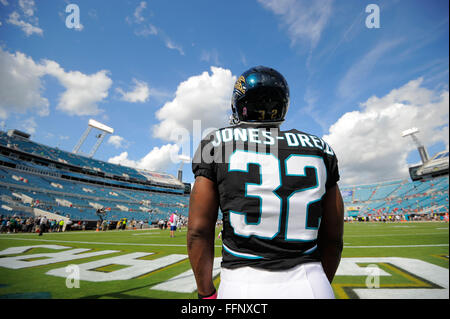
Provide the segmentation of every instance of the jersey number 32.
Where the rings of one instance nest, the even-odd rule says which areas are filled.
[[[297,189],[287,197],[285,241],[312,241],[317,239],[318,227],[320,219],[315,223],[316,227],[308,227],[308,217],[309,207],[312,203],[320,201],[325,192],[326,169],[322,158],[317,156],[293,154],[286,158],[284,165],[285,171],[281,171],[280,160],[272,154],[261,153],[238,150],[230,156],[229,165],[229,171],[235,171],[248,172],[249,163],[258,165],[261,178],[259,184],[245,183],[245,197],[255,197],[260,199],[260,217],[256,223],[251,223],[247,221],[245,212],[230,211],[230,222],[236,235],[245,237],[254,236],[266,239],[272,239],[279,234],[281,225],[282,198],[276,192],[282,186],[282,175],[306,177],[305,168],[311,168],[315,170],[316,184],[310,187]]]

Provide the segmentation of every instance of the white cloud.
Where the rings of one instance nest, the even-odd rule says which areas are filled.
[[[146,25],[145,25],[138,29],[134,32],[137,36],[141,36],[146,37],[152,35],[157,35],[158,33],[158,29],[153,25],[149,23]]]
[[[433,91],[421,86],[423,79],[419,78],[410,82],[380,98],[373,96],[360,105],[361,110],[346,113],[331,126],[328,134],[323,137],[334,149],[338,157],[342,182],[347,185],[352,184],[362,184],[408,177],[408,169],[407,158],[409,153],[416,150],[415,144],[400,135],[403,130],[413,127],[418,127],[420,131],[419,136],[426,147],[442,141],[448,149],[449,140],[448,136],[449,130],[448,122],[449,114],[449,95],[448,88],[442,92]]]
[[[9,16],[6,22],[10,24],[15,25],[19,27],[24,31],[27,36],[29,36],[35,33],[41,35],[43,34],[43,30],[37,26],[31,24],[31,23],[21,19],[20,14],[15,11],[13,11]]]
[[[220,65],[219,56],[218,51],[215,49],[211,50],[203,50],[200,57],[201,61],[204,61],[215,65],[216,66]],[[242,52],[241,54],[241,59],[242,57]]]
[[[381,42],[373,48],[369,50],[367,54],[351,66],[344,76],[340,81],[337,87],[337,92],[339,96],[343,98],[347,98],[351,97],[355,95],[355,87],[357,87],[367,79],[370,75],[370,73],[380,61],[380,59],[392,49],[398,45],[402,40],[393,40],[391,41],[383,41]]]
[[[294,117],[291,117],[291,121],[295,121],[298,116],[302,116],[302,112],[303,113],[309,116],[320,126],[323,131],[327,130],[328,126],[320,111],[318,111],[317,106],[317,102],[319,98],[319,92],[318,92],[310,87],[306,87],[305,95],[304,96],[304,100],[307,104],[303,107],[299,108]]]
[[[116,91],[120,93],[122,96],[122,100],[133,103],[140,102],[142,103],[147,101],[150,95],[150,90],[146,82],[133,79],[134,87],[132,91],[126,92],[122,89],[117,87]]]
[[[185,55],[184,50],[183,52],[182,46],[179,45],[175,43],[170,39],[166,37],[165,36],[165,41],[164,39],[167,48],[178,51],[181,55]]]
[[[144,1],[141,1],[137,8],[135,10],[134,15],[135,21],[136,23],[140,23],[144,21],[145,21],[145,19],[142,15],[143,11],[146,9],[147,5],[148,4]]]
[[[8,1],[6,0],[0,0],[0,4],[1,3],[5,6],[9,5]]]
[[[19,0],[19,5],[24,13],[25,15],[30,17],[34,15],[35,7],[35,5],[34,0]]]
[[[38,27],[38,19],[35,15],[36,8],[34,0],[19,0],[18,3],[21,10],[23,14],[23,18],[16,10],[10,13],[6,22],[10,24],[15,25],[21,28],[24,33],[28,36],[33,34],[37,34],[42,36],[43,30]],[[2,0],[2,5],[8,5],[8,2]]]
[[[308,41],[313,49],[316,46],[320,39],[322,32],[331,16],[332,12],[332,0],[317,0],[313,1],[305,0],[258,0],[265,8],[270,10],[274,13],[279,16],[288,29],[288,33],[292,43],[295,44],[299,41]]]
[[[181,45],[175,42],[168,36],[167,36],[163,30],[152,24],[147,22],[147,19],[144,17],[143,12],[147,7],[147,3],[145,1],[141,1],[134,11],[133,17],[127,16],[125,20],[131,25],[137,25],[137,27],[134,31],[135,35],[144,37],[153,36],[158,36],[164,43],[167,48],[172,50],[176,50],[181,55],[185,55],[184,51]]]
[[[26,119],[21,122],[20,128],[31,135],[35,134],[37,125],[34,118],[31,117],[31,118]]]
[[[240,53],[241,63],[245,66],[249,65],[248,64],[247,59],[244,53],[241,51]]]
[[[119,155],[108,159],[108,163],[118,164],[135,168],[144,169],[152,171],[164,171],[172,165],[178,163],[178,153],[180,149],[178,145],[172,144],[167,144],[160,147],[155,147],[146,155],[142,159],[138,160],[133,160],[128,158],[128,152],[123,152]]]
[[[147,8],[147,4],[145,1],[141,1],[137,7],[135,9],[132,17],[128,16],[125,19],[127,23],[132,24],[141,24],[145,22],[147,20],[146,19],[143,15],[144,10]]]
[[[128,159],[128,152],[122,152],[122,153],[114,157],[109,158],[108,161],[109,163],[116,164],[129,167],[137,168],[137,161],[132,160]]]
[[[124,147],[126,142],[124,138],[120,136],[116,135],[111,135],[108,140],[108,144],[110,144],[114,146],[116,148],[120,148]]]
[[[7,118],[10,113],[24,113],[29,110],[36,110],[39,115],[44,116],[49,114],[49,102],[46,98],[41,96],[41,92],[43,89],[41,78],[46,72],[43,66],[34,62],[33,59],[20,52],[12,54],[5,51],[0,47],[0,79],[0,118]]]
[[[126,17],[125,21],[131,25],[134,24],[139,25],[139,28],[134,31],[135,35],[146,37],[150,35],[157,35],[158,33],[158,29],[153,25],[149,23],[145,23],[146,19],[143,15],[144,10],[147,8],[147,4],[145,1],[141,1],[135,10],[132,17],[128,16]]]
[[[49,114],[49,101],[40,95],[43,89],[42,78],[45,74],[53,76],[67,89],[60,96],[57,108],[66,113],[73,115],[96,115],[102,111],[96,105],[108,96],[108,91],[113,81],[107,76],[107,71],[102,70],[94,74],[88,75],[75,71],[66,72],[57,62],[49,60],[44,60],[40,63],[36,63],[33,59],[20,52],[14,54],[4,51],[0,48],[0,89],[0,118],[6,118],[11,113],[24,113],[30,110],[36,110],[41,117]]]
[[[90,75],[84,74],[78,71],[71,71],[67,72],[56,62],[49,60],[45,60],[44,63],[47,73],[57,78],[61,84],[67,89],[61,94],[57,108],[62,111],[70,115],[97,115],[102,111],[98,108],[97,104],[105,99],[108,95],[108,91],[112,84],[112,80],[108,76],[108,71],[102,70]]]
[[[226,69],[215,67],[211,67],[211,74],[206,71],[199,75],[192,76],[185,81],[179,84],[174,99],[164,104],[156,113],[156,118],[161,122],[153,127],[153,132],[154,136],[168,141],[176,141],[174,137],[171,137],[171,133],[177,129],[183,129],[192,132],[194,120],[200,120],[202,129],[213,127],[217,128],[222,127],[228,124],[228,120],[227,113],[230,109],[231,97],[233,87],[236,77],[232,75],[231,71]]]

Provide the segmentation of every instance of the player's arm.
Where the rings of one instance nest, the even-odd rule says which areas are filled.
[[[318,241],[318,245],[321,255],[321,260],[324,271],[331,284],[340,262],[343,245],[344,207],[342,197],[338,185],[336,185],[327,190],[322,202],[323,212],[319,232]]]
[[[190,197],[187,242],[187,246],[189,258],[196,280],[199,295],[208,296],[215,292],[212,277],[214,254],[215,226],[217,220],[219,203],[217,187],[215,183],[209,179],[202,176],[198,176],[195,181]]]

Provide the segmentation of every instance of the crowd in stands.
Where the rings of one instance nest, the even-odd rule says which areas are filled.
[[[345,222],[381,222],[385,223],[394,222],[419,221],[438,221],[449,222],[449,217],[448,213],[443,214],[385,214],[362,216],[345,216],[344,218]]]
[[[417,220],[444,220],[448,216],[449,208],[449,198],[448,194],[449,180],[448,176],[444,176],[433,179],[420,181],[393,181],[368,185],[344,187],[341,188],[346,209],[346,221],[353,221],[358,220],[363,221],[384,221],[388,222],[392,221]]]
[[[95,213],[97,207],[104,207],[107,211],[108,219],[119,219],[125,217],[145,220],[151,218],[155,220],[161,218],[175,208],[187,213],[188,197],[181,194],[174,194],[143,191],[134,191],[96,185],[90,185],[46,176],[46,177],[20,171],[16,171],[0,168],[0,198],[6,195],[6,201],[11,201],[24,206],[41,209],[53,213],[64,215],[68,214],[74,219],[80,219],[97,220]]]
[[[36,217],[30,216],[27,217],[14,215],[12,216],[8,216],[0,215],[0,233],[31,233],[54,232],[63,232],[67,229],[71,229],[72,222],[70,220],[65,226],[64,220],[48,219],[46,217],[40,216]]]
[[[125,217],[122,219],[118,221],[112,220],[101,220],[97,221],[96,230],[98,231],[117,230],[121,230],[130,229],[134,230],[138,229],[141,230],[145,228],[149,228],[151,224],[147,221],[141,220],[135,220],[133,219],[128,221]]]
[[[74,222],[69,219],[66,224],[63,219],[60,220],[52,219],[42,216],[35,217],[31,216],[9,215],[0,215],[0,233],[34,233],[57,232],[62,232],[72,230],[86,230],[88,223],[85,221],[76,221]],[[123,218],[119,221],[113,220],[98,220],[96,224],[96,231],[119,230],[124,230],[128,229],[133,230],[140,230],[152,227],[152,223],[148,221]],[[158,227],[161,229],[166,229],[171,226],[168,218],[164,220],[162,219],[153,227]],[[187,217],[178,215],[179,216],[177,224],[178,228],[187,225]],[[162,221],[162,227],[160,226]]]

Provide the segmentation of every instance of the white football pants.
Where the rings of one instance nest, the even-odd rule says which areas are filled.
[[[313,262],[299,265],[290,269],[281,271],[271,271],[247,267],[243,267],[235,269],[221,269],[221,279],[218,294],[218,299],[322,299],[335,299],[334,294],[330,284],[324,272],[320,262]]]

